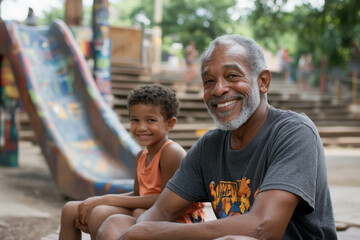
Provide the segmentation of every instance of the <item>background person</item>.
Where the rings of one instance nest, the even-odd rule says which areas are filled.
[[[33,9],[29,7],[28,10],[28,12],[26,20],[26,25],[31,26],[36,26],[37,24],[37,18],[34,13]]]
[[[312,56],[309,52],[308,54],[302,54],[299,59],[298,64],[298,69],[297,73],[298,77],[298,86],[304,90],[306,90],[305,91],[309,89],[309,83],[313,70],[312,60]]]
[[[194,40],[191,40],[186,48],[185,58],[187,70],[186,72],[184,81],[185,85],[189,84],[197,75],[197,73],[195,65],[198,55],[198,51],[196,49],[196,45]]]
[[[282,80],[285,82],[290,81],[290,77],[291,63],[291,57],[290,57],[288,48],[285,48],[282,53],[282,58],[281,62],[282,64],[282,70],[281,68],[282,74]]]

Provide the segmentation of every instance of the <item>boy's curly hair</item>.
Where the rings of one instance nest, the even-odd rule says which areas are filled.
[[[173,117],[177,117],[179,110],[179,101],[176,96],[175,92],[168,88],[164,86],[157,84],[152,85],[147,85],[138,87],[134,89],[128,94],[127,101],[127,106],[129,110],[131,106],[138,104],[150,105],[155,106],[160,106],[162,114],[165,120],[167,120]]]

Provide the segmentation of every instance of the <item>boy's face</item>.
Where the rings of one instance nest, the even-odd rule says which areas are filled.
[[[130,121],[131,125],[130,129],[131,133],[140,145],[148,147],[154,145],[159,142],[165,137],[166,137],[168,133],[174,125],[170,124],[170,120],[165,120],[163,115],[162,115],[160,106],[156,106],[140,104],[130,106]]]

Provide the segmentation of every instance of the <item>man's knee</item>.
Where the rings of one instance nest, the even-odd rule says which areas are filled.
[[[98,230],[97,236],[96,239],[99,240],[107,240],[116,239],[116,236],[114,236],[114,232],[117,232],[117,228],[119,228],[119,222],[115,214],[112,216],[108,217],[103,223]]]

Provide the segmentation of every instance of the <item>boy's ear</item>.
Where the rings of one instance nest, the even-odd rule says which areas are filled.
[[[177,122],[177,118],[175,117],[173,117],[167,120],[167,130],[170,131],[172,130],[176,122]]]

